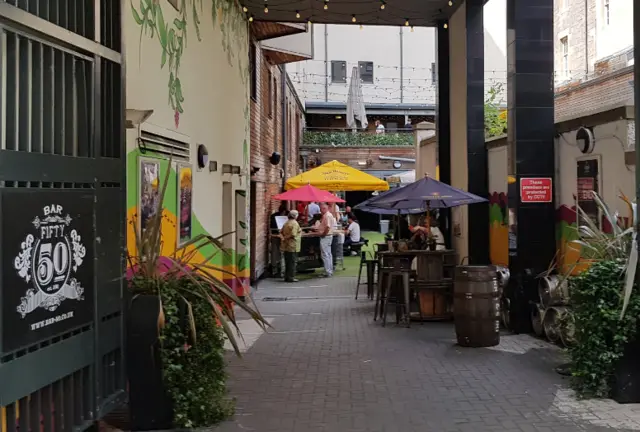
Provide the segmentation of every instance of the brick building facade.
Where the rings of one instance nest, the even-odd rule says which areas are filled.
[[[281,65],[275,65],[274,59],[270,57],[270,52],[262,49],[259,43],[253,43],[250,54],[252,66],[251,79],[250,135],[251,197],[251,279],[255,280],[264,274],[268,263],[269,238],[268,234],[269,224],[269,217],[281,203],[271,198],[282,191],[285,179],[298,174],[298,153],[304,121],[304,109],[292,84]],[[269,160],[275,152],[280,155],[280,161],[274,165]]]
[[[300,149],[300,153],[306,164],[308,169],[321,164],[334,160],[338,160],[357,169],[365,171],[407,171],[415,168],[415,162],[409,162],[402,159],[415,159],[415,146],[385,146],[351,147],[313,146],[307,146],[303,145]],[[401,165],[398,169],[393,166],[394,161],[399,161]]]

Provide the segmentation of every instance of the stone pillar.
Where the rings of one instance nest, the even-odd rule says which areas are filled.
[[[509,199],[510,210],[515,212],[517,224],[514,235],[510,241],[510,265],[513,282],[512,289],[512,323],[516,331],[526,331],[530,325],[528,301],[536,299],[537,288],[534,276],[547,269],[556,252],[555,229],[555,207],[552,193],[550,202],[523,203],[520,196],[520,183],[523,178],[554,178],[555,168],[554,134],[554,55],[553,0],[507,0],[508,105],[508,145],[511,164],[509,173],[516,178],[516,183],[510,193],[519,195]]]
[[[436,178],[436,171],[438,160],[437,145],[435,139],[435,124],[424,121],[414,126],[415,145],[416,153],[416,162],[415,166],[416,180],[420,179],[426,174],[433,178]]]
[[[449,88],[450,101],[451,185],[483,197],[488,197],[487,157],[484,139],[484,57],[483,0],[466,0],[452,16],[449,22],[450,83]],[[489,209],[486,203],[452,209],[453,245],[462,259],[466,258],[465,262],[482,265],[489,263]]]

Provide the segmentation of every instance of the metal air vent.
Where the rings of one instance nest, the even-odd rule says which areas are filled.
[[[166,156],[170,156],[175,160],[180,160],[189,161],[190,157],[190,148],[189,143],[170,138],[142,130],[139,142],[141,152],[145,154],[156,154]]]

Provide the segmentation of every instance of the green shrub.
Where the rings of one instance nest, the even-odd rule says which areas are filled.
[[[617,364],[623,353],[626,344],[635,339],[640,311],[640,297],[634,289],[626,312],[621,318],[626,262],[622,260],[603,260],[594,263],[588,270],[577,276],[569,278],[570,292],[575,322],[575,335],[576,343],[568,349],[572,360],[572,386],[580,397],[610,397],[612,380]]]
[[[165,288],[161,291],[166,323],[161,334],[162,349],[161,349],[164,372],[164,383],[173,403],[174,415],[174,427],[179,428],[191,428],[211,426],[233,415],[233,403],[228,396],[226,386],[226,378],[224,354],[224,332],[218,324],[207,300],[196,295],[184,294],[197,291],[185,285],[194,284],[189,278],[168,280]],[[191,325],[195,325],[195,336],[191,329]],[[187,312],[188,307],[192,313]]]

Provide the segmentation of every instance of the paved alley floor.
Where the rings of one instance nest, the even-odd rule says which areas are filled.
[[[456,346],[453,323],[413,323],[410,329],[390,324],[383,328],[373,320],[373,303],[364,297],[354,300],[355,278],[332,278],[285,284],[274,281],[262,281],[254,294],[254,302],[274,328],[265,334],[250,320],[241,321],[246,343],[243,359],[230,355],[230,392],[237,400],[235,417],[214,430],[221,432],[244,431],[310,432],[315,431],[340,432],[461,432],[466,431],[481,432],[640,431],[640,406],[618,404],[612,401],[579,401],[574,398],[566,380],[553,370],[566,360],[559,348],[527,335],[503,334],[500,346],[488,349],[470,349]]]

